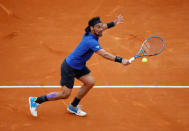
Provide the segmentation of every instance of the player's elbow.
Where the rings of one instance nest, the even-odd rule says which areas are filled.
[[[105,58],[109,58],[109,54],[108,53],[104,53],[102,56]]]
[[[110,59],[110,60],[114,58],[111,58],[110,54],[103,49],[100,50],[96,52],[96,53],[106,59]]]
[[[104,57],[108,54],[107,53],[104,49],[101,49],[96,52],[96,53],[101,56]]]

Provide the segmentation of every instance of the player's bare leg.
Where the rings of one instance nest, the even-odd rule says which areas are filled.
[[[77,94],[75,98],[72,103],[68,106],[68,111],[75,114],[79,116],[86,116],[87,113],[81,110],[79,106],[78,108],[78,105],[80,101],[88,92],[94,85],[94,81],[92,76],[90,72],[89,74],[87,74],[79,78],[79,79],[84,85],[79,89]]]
[[[77,94],[77,98],[82,99],[88,92],[95,84],[92,76],[90,72],[89,74],[87,74],[79,78],[79,79],[83,84],[83,86],[79,89]]]
[[[70,89],[65,86],[63,86],[62,89],[62,91],[58,92],[53,92],[46,95],[49,102],[50,101],[61,99],[66,99],[70,96],[72,89]]]
[[[37,97],[29,97],[29,101],[30,109],[31,114],[35,117],[37,117],[37,110],[41,103],[48,101],[51,101],[61,99],[66,99],[70,96],[72,89],[70,89],[65,86],[63,86],[62,89],[62,91],[58,92],[53,92],[43,96]]]

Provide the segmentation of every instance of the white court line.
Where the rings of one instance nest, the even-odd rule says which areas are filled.
[[[94,86],[94,88],[189,88],[189,86]],[[62,86],[0,86],[0,88],[59,88]],[[74,86],[74,88],[78,88],[81,86]]]

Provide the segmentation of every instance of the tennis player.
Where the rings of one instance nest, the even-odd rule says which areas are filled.
[[[123,17],[124,16],[118,15],[114,21],[106,24],[103,24],[100,19],[100,17],[95,17],[90,20],[89,19],[88,25],[85,30],[85,33],[81,41],[74,51],[69,55],[66,58],[63,62],[61,66],[61,82],[62,90],[59,92],[54,92],[38,97],[29,97],[30,113],[35,117],[37,117],[37,109],[41,103],[62,99],[66,99],[70,96],[74,83],[74,78],[76,78],[82,82],[83,84],[79,90],[76,96],[72,102],[68,107],[67,110],[72,113],[79,116],[86,116],[87,113],[81,110],[80,106],[78,105],[79,103],[82,99],[94,85],[95,84],[92,76],[89,69],[86,65],[86,63],[91,57],[95,52],[97,54],[108,60],[114,61],[122,64],[123,65],[128,65],[129,61],[128,60],[114,55],[104,50],[101,46],[98,41],[100,37],[101,37],[104,30],[109,29],[119,24],[123,23]]]

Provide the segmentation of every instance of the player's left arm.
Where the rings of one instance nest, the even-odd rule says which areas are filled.
[[[123,17],[124,16],[120,15],[119,16],[118,15],[114,21],[109,23],[103,24],[103,31],[110,28],[122,23],[123,23]]]

